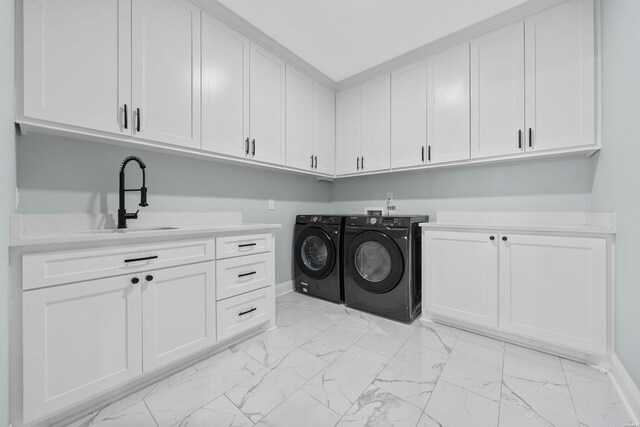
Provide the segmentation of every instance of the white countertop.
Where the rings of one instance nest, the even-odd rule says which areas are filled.
[[[281,224],[255,223],[244,223],[242,213],[236,212],[227,213],[140,213],[139,220],[129,220],[127,229],[119,231],[116,227],[116,214],[72,214],[12,215],[9,247],[17,247],[54,244],[93,242],[103,242],[163,237],[187,237],[196,235],[271,230],[281,228]]]
[[[615,213],[587,212],[437,212],[436,221],[421,223],[420,226],[426,229],[454,229],[497,230],[531,232],[570,233],[574,234],[601,235],[606,234],[611,235],[615,234]]]

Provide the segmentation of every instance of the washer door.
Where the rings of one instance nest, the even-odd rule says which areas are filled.
[[[395,288],[403,276],[404,270],[404,259],[398,245],[386,234],[376,231],[365,231],[355,237],[349,246],[347,256],[347,271],[351,278],[363,289],[372,293],[385,293]]]
[[[307,228],[299,235],[294,248],[296,263],[299,269],[307,276],[314,279],[321,279],[325,277],[332,271],[336,261],[336,253],[335,248],[328,234],[320,228]]]

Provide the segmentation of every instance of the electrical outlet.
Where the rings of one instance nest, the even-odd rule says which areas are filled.
[[[268,209],[271,210],[275,210],[275,200],[271,199],[269,199],[268,202]]]

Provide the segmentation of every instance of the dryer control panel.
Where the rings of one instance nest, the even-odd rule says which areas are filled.
[[[345,224],[351,226],[387,227],[396,228],[405,227],[409,227],[413,224],[423,222],[428,222],[428,216],[405,216],[397,217],[393,216],[389,217],[383,216],[366,216],[348,216],[345,221]]]
[[[340,225],[342,218],[343,217],[337,216],[313,215],[296,215],[296,224],[311,224],[334,225]]]

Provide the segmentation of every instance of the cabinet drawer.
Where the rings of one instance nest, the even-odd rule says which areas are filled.
[[[218,342],[243,332],[268,321],[273,318],[274,298],[274,287],[267,287],[221,301],[217,302],[217,334]]]
[[[221,259],[245,255],[255,253],[267,252],[272,251],[272,237],[270,233],[263,233],[265,234],[245,235],[223,237],[216,238],[217,259]]]
[[[216,270],[216,299],[220,300],[251,291],[273,284],[272,276],[273,260],[273,256],[270,252],[242,257],[231,258],[217,261]]]
[[[83,281],[168,267],[211,260],[215,259],[214,252],[214,239],[197,239],[155,244],[121,246],[108,248],[75,250],[37,254],[28,254],[23,256],[23,290],[38,288],[67,283]]]

